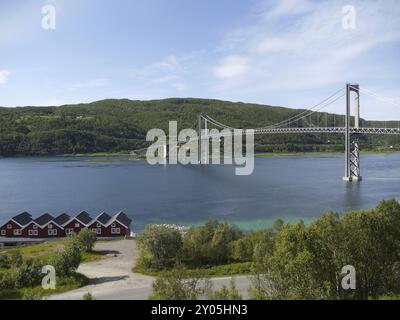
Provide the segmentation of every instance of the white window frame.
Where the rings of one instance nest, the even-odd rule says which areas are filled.
[[[115,228],[116,227],[116,223],[112,223],[111,226],[113,228]]]
[[[19,236],[22,235],[22,230],[20,229],[14,229],[13,232],[14,237],[15,236]]]
[[[53,227],[52,223],[51,225],[50,223],[48,226],[48,229],[52,229]]]
[[[37,225],[33,225],[32,227],[33,229],[37,229]]]
[[[99,223],[97,223],[96,227],[99,228],[101,227],[101,224]]]
[[[51,236],[57,236],[58,232],[57,233],[57,229],[48,229],[48,235]]]
[[[65,231],[66,235],[69,235],[73,233],[74,231],[74,229],[72,228],[66,228]]]
[[[12,229],[12,224],[7,224],[6,228],[7,226],[7,229]]]
[[[1,235],[4,236],[6,235],[6,230],[2,229],[4,230],[1,230]]]
[[[112,228],[111,231],[112,234],[120,234],[121,232],[120,228]]]
[[[76,222],[75,224],[75,228],[80,228],[81,227],[80,223]]]
[[[28,235],[31,236],[37,236],[38,235],[38,231],[36,228],[35,230],[31,229],[29,230],[28,231]]]

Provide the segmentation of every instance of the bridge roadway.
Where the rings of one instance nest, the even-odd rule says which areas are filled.
[[[344,134],[346,129],[343,127],[295,127],[291,128],[290,127],[286,128],[259,128],[253,129],[255,134],[285,134],[306,133],[333,133]],[[400,134],[400,128],[350,128],[350,133],[353,134]],[[233,129],[236,131],[235,134],[245,134],[248,129]],[[231,130],[231,129],[225,128]]]

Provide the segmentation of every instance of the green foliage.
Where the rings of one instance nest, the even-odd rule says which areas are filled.
[[[253,298],[270,299],[358,299],[378,298],[390,292],[396,294],[400,293],[400,268],[399,264],[400,224],[400,205],[396,200],[381,201],[375,210],[350,212],[341,218],[336,213],[329,213],[321,217],[307,227],[302,222],[295,225],[285,225],[281,231],[277,234],[272,255],[257,264],[260,274],[254,277],[251,290]],[[344,265],[354,266],[356,271],[356,290],[343,290],[341,284],[342,276],[341,271]]]
[[[182,277],[182,271],[180,268],[176,268],[175,270],[167,275],[157,278],[153,283],[153,294],[149,298],[153,300],[194,300],[198,299],[199,295],[205,292],[200,287],[200,279],[197,277],[186,279]]]
[[[145,138],[147,131],[152,128],[160,128],[168,132],[168,120],[177,120],[179,128],[195,128],[199,114],[207,114],[217,120],[233,127],[242,128],[264,127],[287,119],[305,111],[287,108],[205,99],[176,98],[170,99],[146,101],[116,100],[112,99],[93,102],[88,104],[70,105],[55,107],[0,108],[0,156],[23,155],[49,155],[124,151],[141,148],[146,145]],[[265,135],[256,137],[256,152],[343,151],[343,137],[338,135],[313,134],[295,135],[286,134],[277,136]],[[311,119],[301,120],[297,125],[301,127],[311,124],[318,126],[344,126],[344,116],[322,113],[314,113]],[[399,149],[398,137],[377,136],[375,137],[361,137],[363,148],[388,147],[392,145]],[[382,122],[370,122],[362,121],[362,126],[383,126]],[[387,122],[388,127],[392,125],[397,127],[397,123]]]
[[[17,270],[15,278],[15,287],[18,288],[34,287],[36,285],[40,284],[42,276],[41,272],[42,266],[42,265],[33,260],[29,260],[22,265]]]
[[[0,290],[10,290],[15,288],[16,281],[15,272],[9,271],[5,272],[4,271],[1,275],[0,273]]]
[[[80,246],[84,252],[89,252],[93,250],[96,240],[97,239],[95,233],[90,230],[86,228],[82,230],[81,231],[77,237],[78,241],[80,242]]]
[[[242,298],[237,289],[236,286],[235,282],[233,278],[231,278],[229,285],[230,286],[222,285],[222,287],[218,290],[213,292],[211,297],[215,300],[241,300]]]
[[[42,293],[31,289],[25,289],[23,293],[22,300],[43,300],[43,296]]]
[[[81,261],[82,242],[80,240],[77,235],[72,235],[67,238],[65,246],[63,250],[56,253],[50,260],[50,264],[54,266],[57,275],[66,276],[70,275],[74,273],[78,267]]]
[[[199,276],[207,278],[210,277],[222,276],[233,275],[231,276],[240,275],[249,275],[254,273],[254,266],[253,262],[242,262],[238,263],[231,263],[222,265],[201,267],[195,268],[185,268],[181,270],[182,273],[182,277],[187,278],[197,277]],[[134,267],[134,272],[138,272],[144,274],[152,276],[164,276],[173,271],[169,269],[167,270],[151,270],[138,267]]]
[[[212,265],[227,263],[231,254],[231,250],[232,242],[237,240],[243,235],[237,226],[229,224],[226,222],[222,223],[215,220],[208,221],[204,226],[202,226],[191,228],[185,236],[183,246],[183,260],[191,266]]]
[[[22,263],[22,256],[19,250],[13,250],[8,252],[2,253],[0,255],[0,268],[8,269],[10,268],[14,268],[20,266]]]
[[[157,270],[172,266],[176,262],[176,258],[179,257],[182,246],[182,237],[179,231],[173,228],[167,226],[149,225],[142,230],[139,235],[137,240],[140,251],[140,256],[138,260],[142,268],[152,268]]]
[[[90,292],[88,292],[83,295],[83,300],[95,300],[93,296]]]

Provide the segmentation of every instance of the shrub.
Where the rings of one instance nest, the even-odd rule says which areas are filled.
[[[41,266],[39,265],[35,262],[31,260],[29,261],[28,261],[18,268],[15,277],[15,283],[16,287],[20,288],[29,287],[33,287],[40,284],[41,278],[42,278],[41,271]]]
[[[17,250],[13,250],[7,253],[0,254],[0,268],[3,268],[8,269],[13,267],[17,267],[21,265],[23,260],[20,251]]]
[[[4,253],[2,254],[0,254],[0,268],[2,268],[7,269],[11,267],[10,258],[9,260],[9,255]]]
[[[92,251],[95,244],[97,238],[96,237],[95,233],[88,229],[83,229],[79,234],[77,237],[78,241],[79,241],[83,251],[88,252]]]
[[[35,292],[35,291],[31,289],[27,289],[26,291],[25,289],[22,298],[22,300],[41,300],[43,299],[43,295],[39,292]]]
[[[173,272],[161,277],[158,277],[153,283],[153,293],[150,297],[150,299],[155,300],[197,300],[200,294],[203,293],[203,290],[199,288],[199,283],[200,279],[196,277],[189,279],[184,279],[182,276],[183,272],[178,268],[173,271]]]
[[[157,269],[162,269],[172,265],[180,253],[182,246],[182,236],[177,230],[167,226],[162,226],[150,225],[142,230],[138,237],[138,244],[141,251],[140,255],[150,255],[151,259],[138,258],[150,264],[146,267]]]
[[[57,275],[64,276],[70,275],[74,273],[79,266],[81,259],[81,247],[76,239],[71,237],[68,241],[64,249],[53,256],[50,260],[50,264],[53,265],[56,271]]]
[[[93,295],[89,292],[85,293],[83,296],[83,300],[94,300],[94,299]]]
[[[233,278],[231,278],[229,285],[229,287],[225,285],[224,285],[218,290],[212,293],[212,298],[215,300],[241,300],[242,298],[237,289],[236,286],[235,282]]]
[[[0,275],[0,290],[8,290],[15,289],[16,285],[15,275],[13,272],[9,271],[5,272]]]

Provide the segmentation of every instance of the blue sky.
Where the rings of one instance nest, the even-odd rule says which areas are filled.
[[[400,3],[396,0],[331,1],[295,0],[266,1],[244,0],[201,0],[196,1],[174,0],[118,0],[114,1],[98,0],[0,0],[0,106],[40,105],[56,105],[85,102],[108,98],[153,99],[172,97],[200,97],[306,108],[318,102],[349,82],[357,83],[390,99],[386,100],[362,96],[361,106],[362,117],[369,119],[400,119]],[[56,30],[44,30],[41,25],[43,15],[40,11],[44,5],[53,5],[56,10]],[[342,27],[343,5],[353,5],[356,10],[356,28],[349,30]],[[343,114],[343,101],[339,101],[325,110]]]

